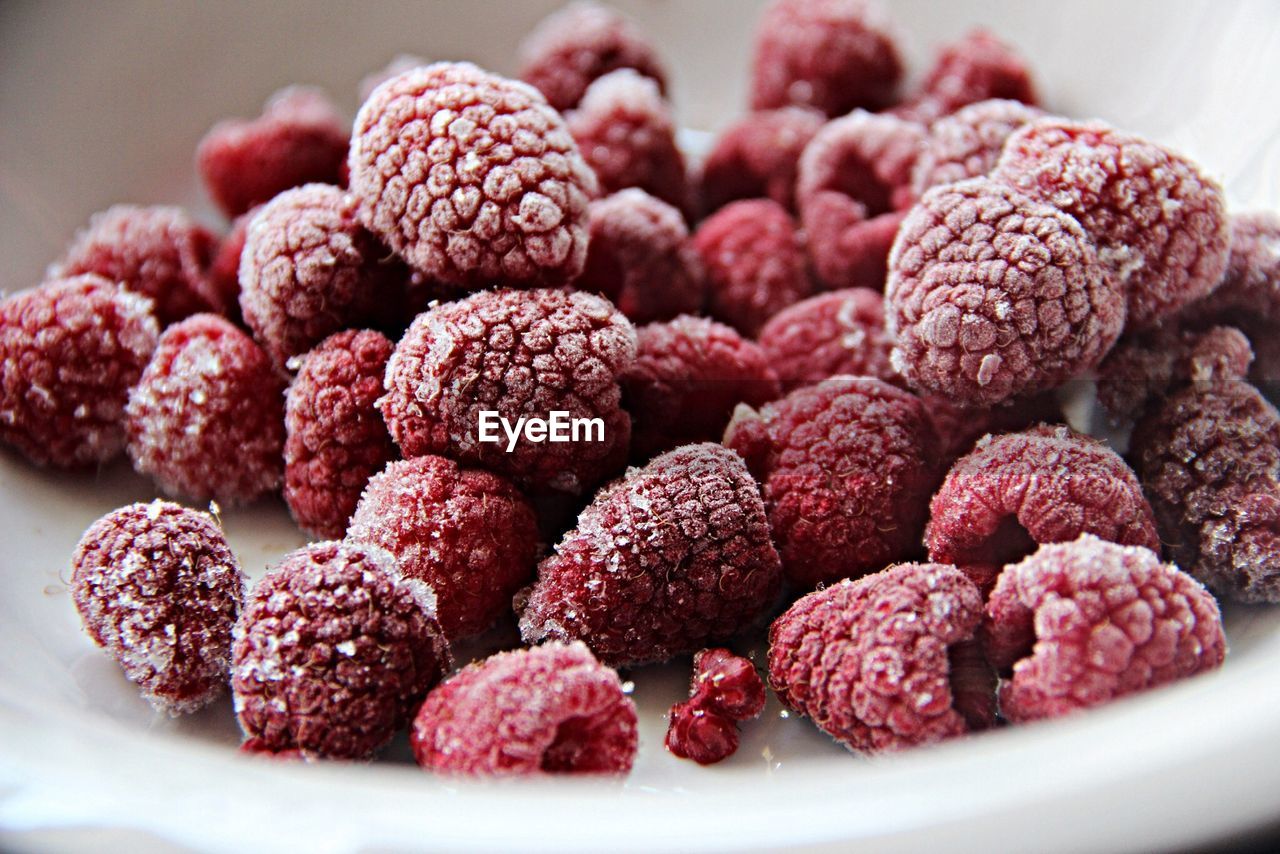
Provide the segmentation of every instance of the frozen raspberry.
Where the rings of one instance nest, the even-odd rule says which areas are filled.
[[[921,402],[911,394],[874,378],[837,377],[802,388],[756,412],[741,406],[725,433],[724,444],[742,454],[753,474],[763,485],[771,532],[780,552],[787,580],[798,589],[811,589],[817,585],[872,572],[917,551],[929,498],[936,481],[932,454],[934,438]]]
[[[87,228],[79,232],[63,258],[50,269],[50,278],[64,278],[86,273],[94,273],[154,299],[156,316],[162,326],[202,311],[222,312],[226,307],[207,271],[217,247],[217,238],[178,207],[116,205],[93,216]]]
[[[742,338],[732,328],[705,318],[682,316],[667,323],[656,323],[639,328],[637,360],[622,376],[623,401],[632,418],[632,459],[646,460],[658,453],[690,442],[718,441],[739,402],[756,408],[778,397],[782,390],[763,350],[753,342]]]
[[[1132,441],[1132,453],[1155,512],[1161,536],[1170,559],[1220,594],[1243,602],[1280,602],[1280,415],[1250,384],[1237,380],[1226,379],[1192,385],[1177,393],[1136,427]]]
[[[748,337],[754,337],[766,321],[783,308],[809,295],[814,287],[808,277],[804,237],[785,208],[768,199],[753,199],[731,203],[704,221],[694,234],[693,245],[699,256],[705,275],[709,312],[715,318],[729,324]]]
[[[936,395],[926,395],[921,398],[929,421],[938,439],[939,458],[948,466],[961,456],[969,452],[977,441],[987,435],[1022,431],[1041,423],[1058,423],[1064,421],[1062,409],[1054,393],[1049,392],[1029,398],[1019,398],[988,408],[970,409],[960,407],[944,397]]]
[[[244,579],[220,529],[210,515],[159,500],[122,507],[97,520],[84,532],[72,558],[70,589],[85,628],[95,642],[111,654],[154,707],[174,715],[197,710],[224,692],[229,675],[232,628],[242,604]]]
[[[709,710],[690,701],[674,704],[669,711],[669,724],[664,743],[668,750],[677,757],[692,760],[701,765],[712,765],[727,758],[738,750],[740,738],[735,720]]]
[[[227,216],[235,217],[289,189],[309,183],[342,184],[342,165],[347,154],[348,138],[344,120],[321,90],[308,87],[291,87],[276,93],[267,102],[261,115],[253,120],[229,119],[216,124],[199,143],[196,154],[197,168],[209,194]]]
[[[394,78],[412,70],[432,64],[418,55],[403,53],[396,55],[383,67],[364,76],[361,80],[358,87],[358,96],[361,103],[367,100],[378,86]]]
[[[987,175],[996,165],[1005,142],[1016,130],[1043,117],[1043,111],[1018,101],[996,99],[977,102],[937,121],[931,126],[924,146],[912,169],[911,178],[912,195],[917,198],[933,187]]]
[[[402,574],[429,584],[436,593],[438,616],[446,636],[454,640],[488,630],[500,615],[510,610],[513,594],[534,576],[539,540],[534,509],[508,480],[482,470],[460,468],[456,463],[438,456],[425,456],[392,463],[370,480],[352,518],[347,538],[380,546],[393,555]]]
[[[562,119],[531,86],[492,75],[468,63],[440,63],[408,71],[379,86],[361,108],[355,123],[349,158],[351,191],[360,201],[359,215],[364,224],[414,268],[444,284],[464,287],[560,285],[573,279],[582,269],[587,247],[587,203],[597,192],[596,182]]]
[[[1223,660],[1227,649],[1217,602],[1201,585],[1171,564],[1162,564],[1156,554],[1142,547],[1126,547],[1086,534],[1071,542],[1047,545],[1003,572],[988,604],[985,628],[987,656],[1007,677],[1000,689],[1001,716],[1014,723],[1056,717],[1216,668]]]
[[[636,358],[635,328],[611,304],[596,295],[552,290],[516,291],[484,291],[457,302],[443,304],[419,316],[398,344],[387,367],[385,396],[378,403],[391,433],[406,458],[437,453],[465,463],[478,463],[523,485],[579,494],[620,469],[627,455],[631,421],[620,405],[619,377]],[[481,441],[483,412],[495,413],[516,431],[521,419],[551,420],[553,412],[563,412],[571,424],[589,418],[604,428],[587,430],[580,441],[540,442],[521,436],[509,453],[510,441],[491,414],[486,423],[497,440]]]
[[[519,597],[523,608],[520,625],[524,641],[583,640],[603,662],[616,665],[662,661],[740,633],[772,607],[780,591],[781,573],[757,486],[737,455],[718,444],[688,445],[660,456],[601,490],[579,517],[578,524],[540,565],[538,581]]]
[[[786,107],[781,109],[753,112],[722,132],[702,165],[700,182],[701,208],[709,214],[733,201],[754,198],[770,198],[790,211],[794,209],[794,189],[799,159],[806,145],[827,121],[821,111],[803,107]]]
[[[234,219],[228,232],[219,245],[208,270],[208,274],[229,319],[238,324],[243,323],[239,303],[240,288],[239,275],[240,263],[247,237],[249,223],[259,208],[255,207]]]
[[[240,306],[247,325],[278,366],[283,367],[290,357],[304,353],[333,332],[366,324],[372,319],[376,305],[386,302],[408,274],[399,264],[387,260],[387,251],[357,222],[355,199],[335,186],[311,184],[285,191],[260,208],[250,222],[240,267]]]
[[[234,632],[232,683],[237,718],[252,750],[274,752],[296,749],[306,756],[342,759],[364,759],[380,749],[409,718],[421,698],[451,667],[450,656],[435,616],[434,596],[425,584],[400,578],[390,555],[376,547],[358,543],[315,542],[286,556],[254,586]]]
[[[904,69],[885,10],[875,0],[774,0],[765,10],[757,26],[751,81],[752,109],[771,109],[795,104],[813,106],[834,117],[856,108],[879,109],[891,104]]]
[[[1273,330],[1280,319],[1280,214],[1269,212],[1254,212],[1234,215],[1230,221],[1230,248],[1227,268],[1222,280],[1207,298],[1192,307],[1192,312],[1201,316],[1207,315],[1221,318],[1230,322],[1264,323]]]
[[[665,742],[668,749],[676,756],[692,759],[704,765],[721,761],[736,752],[739,740],[736,723],[760,716],[765,704],[764,685],[751,662],[723,648],[710,648],[698,652],[694,658],[694,670],[689,700],[675,705],[670,709],[670,721]]]
[[[547,17],[525,38],[520,47],[521,79],[539,89],[553,108],[564,112],[576,107],[593,81],[619,69],[632,69],[655,82],[660,91],[665,89],[665,70],[653,46],[641,30],[630,20],[615,10],[588,2],[576,2]]]
[[[690,245],[688,229],[680,212],[666,203],[639,189],[631,188],[593,202],[590,206],[590,242],[583,275],[573,283],[575,288],[599,293],[607,297],[634,323],[645,323],[699,311],[703,303],[702,275],[697,254]]]
[[[1084,532],[1124,545],[1136,545],[1158,550],[1160,546],[1151,509],[1136,476],[1120,456],[1100,442],[1061,426],[1042,425],[1025,431],[984,438],[970,453],[955,463],[931,503],[931,515],[925,538],[931,560],[956,565],[986,592],[1004,567],[1030,554],[1038,544],[1072,541]]]
[[[468,775],[625,774],[630,771],[638,746],[636,709],[614,670],[599,663],[584,644],[548,643],[539,647],[503,652],[471,665],[446,680],[428,695],[413,721],[410,738],[418,764],[437,773]]]
[[[1099,258],[1109,268],[1125,294],[1130,327],[1145,326],[1208,294],[1223,277],[1229,254],[1229,226],[1222,188],[1187,159],[1159,145],[1097,123],[1080,123],[1057,119],[1045,119],[1026,126],[1010,136],[992,176],[1075,217],[1097,245]]]
[[[825,125],[807,146],[800,160],[796,197],[815,270],[829,288],[867,287],[883,291],[887,256],[903,217],[899,210],[910,204],[911,169],[925,142],[924,127],[889,116],[857,111]]]
[[[655,82],[629,69],[609,73],[591,84],[577,109],[566,115],[566,122],[584,158],[595,174],[602,193],[612,193],[630,187],[637,187],[678,208],[686,209],[690,202],[683,156],[676,143],[674,119]]]
[[[199,500],[214,499],[223,504],[246,503],[279,487],[282,475],[282,448],[284,441],[283,384],[265,352],[246,335],[223,318],[202,313],[166,328],[136,387],[131,391],[126,411],[129,455],[136,470],[152,477],[164,492]]]
[[[152,353],[159,335],[150,300],[95,275],[55,279],[0,301],[0,441],[13,446],[36,464],[68,468],[90,466],[115,458],[125,447],[124,410],[131,387],[136,383]]]
[[[977,588],[953,567],[934,564],[900,564],[857,580],[846,580],[804,596],[774,622],[769,631],[769,682],[783,704],[811,718],[818,727],[852,750],[873,753],[892,751],[939,741],[975,730],[993,717],[994,695],[986,697],[987,721],[971,723],[956,706],[962,698],[970,710],[975,700],[969,662],[953,671],[949,653],[971,641],[982,620],[982,598]]]
[[[814,296],[786,308],[772,318],[759,332],[758,341],[767,359],[787,391],[840,374],[874,377],[889,381],[897,380],[889,359],[892,343],[884,328],[883,299],[876,291],[864,288],[853,288]]]
[[[288,389],[285,402],[284,498],[298,526],[319,538],[341,539],[368,480],[396,456],[394,445],[375,403],[381,394],[385,368],[394,347],[386,337],[372,330],[349,330],[332,335],[300,360],[299,370]]]
[[[887,329],[896,339],[894,365],[912,386],[944,396],[964,407],[988,406],[1054,388],[1097,364],[1117,339],[1125,320],[1124,298],[1086,233],[1072,216],[1006,186],[982,177],[931,189],[907,216],[890,255],[886,302]]]
[[[917,94],[898,109],[901,114],[929,124],[968,105],[991,99],[1003,99],[1034,105],[1038,103],[1037,93],[1027,61],[1010,46],[988,31],[978,27],[959,40],[942,47],[933,66],[926,75]]]

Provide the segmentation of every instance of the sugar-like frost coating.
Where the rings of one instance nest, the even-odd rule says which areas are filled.
[[[875,377],[891,382],[897,377],[889,361],[892,343],[884,329],[883,299],[876,291],[865,288],[851,288],[818,295],[799,302],[778,313],[759,331],[758,342],[787,391],[840,374]]]
[[[974,103],[938,120],[931,125],[923,148],[911,170],[911,193],[917,198],[933,187],[972,178],[985,176],[996,166],[1005,142],[1015,131],[1045,115],[1041,110],[1018,101],[1003,99],[990,99]]]

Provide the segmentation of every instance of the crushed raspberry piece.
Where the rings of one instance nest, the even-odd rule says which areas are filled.
[[[901,114],[929,124],[968,105],[992,99],[1003,99],[1034,105],[1039,101],[1032,75],[1025,59],[1012,47],[987,30],[976,28],[960,39],[941,48],[933,66],[926,75],[917,94],[899,109]]]
[[[528,502],[508,480],[482,470],[463,468],[437,455],[390,463],[370,480],[352,518],[347,538],[380,546],[393,555],[403,576],[425,582],[436,592],[438,617],[446,636],[453,640],[483,632],[511,607],[512,595],[534,575],[539,539],[535,514]]]
[[[883,300],[880,294],[867,288],[853,288],[818,295],[799,302],[779,312],[759,331],[758,342],[767,359],[788,391],[840,374],[874,377],[888,381],[896,381],[896,375],[890,364],[891,341],[884,328]]]
[[[230,119],[216,124],[199,143],[196,155],[197,169],[211,197],[228,217],[236,217],[288,189],[309,183],[342,184],[342,170],[348,147],[348,135],[343,118],[321,90],[309,87],[290,87],[275,93],[267,102],[260,116],[252,120]]]
[[[159,500],[122,507],[95,521],[82,536],[71,560],[71,593],[87,633],[120,664],[128,678],[139,686],[145,698],[157,708],[174,716],[199,709],[224,692],[229,674],[232,629],[243,601],[244,577],[217,523],[207,514]]]
[[[395,55],[384,67],[363,76],[358,87],[358,95],[360,103],[366,102],[377,87],[390,80],[407,72],[430,65],[430,62],[417,55],[405,53]]]
[[[1209,293],[1223,277],[1229,254],[1229,226],[1222,187],[1186,158],[1159,145],[1099,123],[1081,123],[1058,119],[1045,119],[1026,126],[1010,136],[992,176],[1075,217],[1097,245],[1099,258],[1112,272],[1126,296],[1130,327],[1146,326]]]
[[[710,648],[699,651],[694,658],[694,673],[690,690],[690,699],[672,706],[665,744],[673,754],[706,765],[721,761],[736,752],[739,740],[736,723],[760,716],[765,704],[764,684],[750,661],[724,648]]]
[[[660,456],[602,489],[539,569],[538,581],[519,597],[524,607],[519,626],[527,644],[547,640],[583,640],[602,661],[616,666],[663,661],[741,632],[773,605],[780,591],[781,574],[758,489],[739,456],[718,444],[688,445]]]
[[[217,238],[207,229],[192,220],[186,212],[176,207],[116,205],[91,217],[89,225],[78,233],[62,259],[50,267],[49,278],[67,278],[86,273],[94,273],[154,300],[156,316],[162,327],[195,313],[206,311],[222,312],[225,306],[207,271],[217,247]]]
[[[361,108],[355,122],[349,158],[351,191],[360,201],[359,215],[364,225],[414,268],[441,283],[463,287],[560,285],[575,278],[582,268],[587,248],[587,203],[597,192],[596,182],[562,119],[531,86],[492,75],[468,63],[440,63],[408,71],[379,86]]]
[[[652,324],[639,328],[637,359],[621,376],[624,403],[632,418],[632,457],[644,461],[657,453],[691,442],[719,440],[739,402],[756,408],[778,397],[782,389],[764,351],[753,342],[742,338],[732,328],[708,319],[682,316],[670,322]]]
[[[619,69],[631,69],[655,82],[660,91],[665,91],[665,71],[653,45],[633,22],[613,9],[589,2],[575,2],[547,17],[525,38],[520,47],[521,79],[539,89],[553,108],[564,112],[576,107],[593,81]]]
[[[709,313],[716,319],[729,324],[748,337],[754,337],[766,321],[783,308],[809,295],[814,288],[808,276],[804,236],[785,209],[768,198],[732,202],[704,221],[693,235],[693,245],[699,256],[705,275]]]
[[[249,223],[260,207],[255,207],[234,219],[228,232],[220,242],[208,270],[208,275],[221,303],[226,308],[226,315],[233,323],[242,324],[243,320],[240,310],[239,301],[240,290],[239,273],[241,258],[246,241]]]
[[[1022,431],[1041,423],[1059,423],[1065,420],[1062,409],[1054,393],[1049,392],[1029,398],[1020,398],[989,408],[971,409],[959,407],[945,397],[925,394],[921,399],[930,422],[939,441],[939,456],[948,466],[961,456],[969,452],[977,441],[987,435]]]
[[[874,378],[837,377],[799,389],[757,411],[741,406],[726,431],[724,443],[742,455],[754,476],[762,483],[771,531],[780,553],[787,580],[799,590],[874,571],[917,551],[929,498],[936,481],[932,453],[934,438],[921,402],[911,394]]]
[[[969,407],[989,406],[1054,388],[1097,364],[1117,339],[1125,320],[1124,298],[1085,231],[1072,216],[990,179],[976,178],[931,189],[909,213],[900,230],[890,258],[886,300],[887,329],[896,339],[893,363],[911,385]]]
[[[635,324],[670,319],[680,314],[699,312],[703,303],[702,273],[697,254],[690,245],[688,228],[679,210],[639,189],[631,188],[593,202],[590,206],[590,242],[583,274],[574,283],[574,288],[603,294]]]
[[[289,387],[285,398],[284,498],[298,526],[321,539],[341,539],[368,480],[396,456],[395,447],[375,404],[382,392],[382,382],[393,345],[383,334],[366,330],[349,330],[332,335],[300,359],[298,371]]]
[[[805,147],[827,120],[823,112],[805,107],[786,107],[778,109],[753,112],[721,132],[702,166],[699,181],[702,210],[709,214],[734,200],[768,197],[790,211],[795,211],[794,192],[799,159]]]
[[[139,381],[130,394],[126,412],[129,455],[136,470],[152,477],[164,492],[199,500],[214,499],[225,505],[247,503],[281,485],[284,436],[283,383],[264,351],[245,334],[220,316],[199,313],[166,329]]]
[[[769,634],[769,682],[783,704],[811,718],[818,727],[852,750],[875,753],[898,750],[958,736],[982,726],[970,722],[957,706],[960,702],[972,713],[976,697],[972,659],[952,670],[952,651],[971,641],[982,620],[982,598],[977,588],[953,567],[934,564],[900,564],[857,580],[845,580],[802,597],[772,624]],[[993,715],[995,696],[985,697],[986,714],[978,717],[989,722]]]
[[[669,724],[664,743],[668,750],[677,757],[693,760],[701,765],[715,764],[734,754],[739,746],[739,735],[736,723],[732,719],[704,708],[690,701],[674,704],[669,711]]]
[[[159,334],[151,300],[92,274],[53,280],[0,301],[0,441],[13,446],[34,463],[65,468],[89,466],[110,461],[125,448],[124,411],[130,389],[139,378],[156,345]]]
[[[1217,602],[1199,583],[1146,548],[1123,546],[1086,534],[1071,542],[1042,546],[1035,554],[1004,570],[988,604],[984,632],[988,657],[1006,676],[999,694],[1001,715],[1014,723],[1056,717],[1219,667],[1227,649]]]
[[[599,663],[583,643],[548,643],[538,647],[499,653],[457,672],[430,693],[416,715],[409,738],[420,766],[438,773],[499,776],[557,774],[625,774],[631,771],[638,745],[636,708],[615,671]]]
[[[993,99],[974,103],[938,120],[931,126],[923,148],[912,169],[911,178],[912,195],[917,198],[933,187],[987,175],[996,165],[1006,140],[1018,129],[1045,116],[1043,111],[1015,100]]]
[[[751,81],[751,101],[753,109],[779,108],[794,104],[812,106],[832,117],[842,115],[856,108],[881,109],[892,103],[904,69],[885,9],[878,3],[866,0],[774,0],[765,10],[757,26]]]

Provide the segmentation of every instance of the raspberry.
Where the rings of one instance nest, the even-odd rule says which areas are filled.
[[[991,663],[1009,675],[1000,690],[1000,714],[1013,723],[1056,717],[1219,667],[1227,649],[1217,602],[1200,584],[1144,547],[1125,547],[1085,534],[1072,542],[1042,546],[1035,554],[1004,570],[987,606],[986,647]]]
[[[916,96],[900,108],[901,114],[929,124],[968,105],[991,99],[1003,99],[1034,105],[1039,101],[1030,70],[1024,58],[993,34],[978,27],[958,41],[944,46],[939,52],[933,66],[926,75]]]
[[[110,461],[125,448],[124,410],[131,386],[135,385],[154,349],[159,335],[150,300],[95,275],[88,274],[65,279],[53,279],[38,287],[11,296],[0,302],[0,440],[15,447],[36,464],[69,468],[89,466]]]
[[[794,211],[794,189],[799,159],[806,145],[827,121],[821,111],[803,107],[785,107],[778,109],[753,112],[721,133],[702,166],[699,183],[702,209],[709,214],[733,201],[754,198],[770,198],[790,211]]]
[[[217,245],[217,238],[207,229],[195,222],[180,208],[116,205],[92,217],[87,228],[80,231],[62,259],[50,268],[49,278],[69,278],[80,274],[94,273],[154,300],[156,317],[163,326],[201,311],[222,312],[225,307],[220,294],[207,272]]]
[[[250,221],[260,208],[255,207],[234,219],[228,232],[219,245],[208,270],[208,276],[219,297],[220,303],[226,307],[226,316],[235,323],[242,324],[243,320],[240,312],[239,299],[240,291],[239,270]]]
[[[937,478],[930,461],[934,440],[923,406],[915,396],[874,378],[837,377],[800,389],[758,411],[741,406],[726,431],[724,443],[741,454],[755,477],[762,482],[771,531],[780,553],[787,580],[797,588],[808,589],[843,578],[866,574],[913,553],[918,547],[928,501]]]
[[[1098,364],[1119,335],[1125,319],[1124,298],[1084,230],[1072,216],[1008,187],[982,177],[929,190],[905,219],[890,257],[886,301],[887,329],[898,340],[893,355],[894,365],[912,386],[950,398],[961,406],[986,406],[1051,389]]]
[[[553,108],[563,111],[576,107],[593,81],[619,69],[632,69],[655,82],[660,91],[665,89],[665,72],[653,45],[633,22],[613,9],[586,2],[578,2],[569,5],[544,19],[524,40],[520,47],[521,79],[539,89]]]
[[[584,158],[595,174],[602,193],[612,193],[630,187],[637,187],[678,208],[688,208],[689,198],[684,159],[676,143],[674,119],[655,82],[629,69],[610,72],[591,84],[577,109],[566,115],[566,123]]]
[[[1005,142],[1016,130],[1043,117],[1043,111],[1018,101],[995,99],[974,103],[940,119],[931,126],[924,146],[912,169],[911,178],[912,195],[917,198],[933,187],[987,175],[996,165]]]
[[[761,329],[757,340],[767,359],[788,391],[840,374],[874,377],[892,382],[897,380],[889,359],[892,343],[884,328],[883,300],[878,292],[864,288],[853,288],[818,295],[799,302],[779,312]]]
[[[520,627],[525,642],[582,639],[603,662],[617,666],[665,660],[743,631],[773,605],[780,591],[781,572],[757,486],[737,455],[717,444],[688,445],[660,456],[601,490],[578,518],[578,524],[540,565],[538,581],[519,597],[523,606]]]
[[[975,703],[970,662],[953,670],[949,653],[966,647],[982,620],[982,598],[977,588],[953,567],[934,564],[900,564],[857,580],[845,580],[802,597],[774,622],[769,631],[769,683],[785,705],[811,718],[818,727],[852,750],[874,753],[892,751],[943,740],[979,728],[992,717],[995,695],[985,698],[985,720],[969,722],[956,706],[962,697],[967,709]]]
[[[97,520],[84,532],[72,558],[71,592],[85,628],[97,645],[108,651],[151,704],[173,715],[194,711],[223,693],[228,679],[232,628],[243,601],[244,577],[220,529],[210,515],[159,500],[122,507]]]
[[[436,592],[439,623],[451,641],[485,631],[504,613],[509,612],[513,594],[531,579],[536,563],[539,536],[533,508],[509,481],[483,470],[460,468],[456,463],[434,455],[392,463],[370,480],[351,520],[347,538],[383,547],[394,556],[401,574],[427,583]]]
[[[638,746],[636,709],[615,671],[599,663],[584,644],[549,643],[539,647],[498,653],[453,675],[428,695],[413,723],[410,739],[418,764],[435,772],[460,775],[627,774],[631,769]]]
[[[704,765],[721,761],[736,752],[739,740],[736,722],[758,717],[765,705],[764,685],[751,662],[723,648],[710,648],[698,652],[694,658],[694,673],[690,691],[690,700],[672,706],[665,744],[674,755],[691,759]]]
[[[290,357],[304,353],[333,332],[364,324],[372,318],[374,306],[383,303],[408,274],[399,265],[385,261],[386,252],[356,219],[356,200],[335,186],[311,184],[285,191],[260,208],[250,222],[240,267],[240,305],[247,325],[278,366],[284,366]]]
[[[624,402],[632,418],[632,458],[645,461],[659,452],[692,442],[719,440],[738,403],[757,407],[780,396],[781,388],[764,352],[756,343],[741,338],[732,328],[705,318],[682,316],[667,323],[656,323],[639,328],[637,360],[621,377]]]
[[[360,221],[414,268],[444,284],[470,289],[498,284],[532,287],[565,284],[580,273],[587,249],[587,202],[597,192],[595,178],[582,158],[562,119],[531,86],[487,73],[468,63],[441,63],[408,71],[379,86],[358,112],[349,157],[351,191],[360,201]]]
[[[630,420],[621,407],[618,379],[635,358],[635,329],[606,300],[590,294],[548,290],[522,291],[503,290],[478,293],[458,302],[446,303],[418,316],[397,346],[386,370],[386,395],[378,403],[392,435],[406,457],[440,453],[464,463],[478,463],[523,485],[580,494],[623,466],[630,437]],[[484,411],[495,412],[513,426],[522,418],[547,419],[552,411],[566,412],[569,419],[594,418],[603,421],[603,440],[560,443],[519,442],[509,454],[506,441],[480,442],[480,420]]]
[[[216,124],[199,143],[196,154],[197,168],[209,194],[228,217],[235,217],[289,189],[309,183],[342,184],[342,166],[347,153],[348,139],[344,121],[321,90],[308,87],[290,87],[275,93],[267,102],[260,116],[252,120],[229,119]]]
[[[1171,397],[1139,424],[1132,438],[1132,453],[1156,515],[1157,524],[1168,554],[1177,564],[1222,595],[1244,602],[1280,602],[1280,415],[1252,386],[1239,380],[1221,379],[1189,386]]]
[[[1031,553],[1037,544],[1073,541],[1083,532],[1125,545],[1160,549],[1151,508],[1133,471],[1109,447],[1062,426],[1043,425],[1022,432],[984,438],[970,453],[955,463],[931,502],[931,515],[925,538],[931,561],[956,565],[986,592],[1003,568]]]
[[[1064,421],[1062,409],[1053,393],[1045,393],[1034,397],[1017,399],[990,408],[968,409],[957,406],[945,397],[930,394],[922,397],[928,419],[939,440],[939,457],[948,465],[971,450],[977,441],[987,435],[1021,431],[1040,423],[1056,423]]]
[[[1222,188],[1185,158],[1161,146],[1100,124],[1047,119],[1026,126],[1010,136],[992,176],[1075,217],[1096,243],[1100,260],[1109,268],[1126,295],[1130,327],[1145,326],[1208,294],[1224,275],[1229,251],[1229,228]]]
[[[381,748],[408,719],[419,701],[451,666],[450,654],[435,618],[434,595],[420,582],[403,580],[395,571],[392,557],[379,548],[358,543],[316,542],[287,555],[255,585],[234,631],[232,683],[237,717],[251,750],[271,752],[298,750],[306,757],[357,759],[368,757]]]
[[[768,319],[785,307],[809,295],[814,288],[808,277],[804,237],[785,208],[766,198],[732,202],[704,221],[693,236],[693,245],[699,256],[706,278],[709,313],[715,318],[729,324],[748,337],[753,337]]]
[[[628,318],[637,323],[669,319],[680,314],[699,312],[703,303],[702,275],[697,254],[690,245],[688,227],[679,211],[642,190],[633,187],[590,204],[590,242],[583,274],[574,284],[574,288],[600,293],[610,299]]]
[[[812,106],[832,117],[842,115],[855,108],[880,109],[891,104],[904,69],[885,10],[878,3],[861,0],[774,0],[765,10],[757,26],[751,81],[751,102],[754,110],[776,108],[795,104]]]
[[[1216,288],[1188,314],[1217,316],[1230,321],[1265,322],[1272,328],[1280,318],[1280,214],[1269,212],[1253,212],[1234,215],[1230,220],[1230,249],[1226,272]]]
[[[213,498],[224,504],[246,503],[280,486],[284,437],[283,400],[284,384],[273,369],[266,353],[242,332],[220,316],[199,313],[166,329],[139,381],[130,394],[126,412],[129,455],[136,470],[152,477],[164,492],[201,500]]]
[[[297,524],[317,538],[342,538],[367,481],[396,456],[395,447],[375,404],[382,391],[383,375],[394,345],[380,333],[364,330],[349,330],[332,335],[300,359],[298,372],[288,389],[285,401],[284,498]]]

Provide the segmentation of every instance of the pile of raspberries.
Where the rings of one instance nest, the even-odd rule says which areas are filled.
[[[158,709],[181,715],[230,690],[247,753],[304,760],[371,758],[406,727],[418,763],[440,775],[626,774],[637,756],[639,718],[622,668],[693,659],[690,696],[671,707],[666,748],[705,765],[728,758],[769,702],[801,714],[853,752],[893,751],[1084,709],[1218,667],[1227,652],[1218,600],[1280,603],[1280,415],[1260,389],[1280,327],[1280,215],[1228,212],[1222,187],[1183,154],[1106,124],[1053,115],[1018,51],[982,29],[949,43],[911,89],[892,23],[875,0],[773,0],[757,28],[748,113],[722,133],[700,161],[678,147],[663,57],[634,23],[608,8],[577,3],[548,18],[523,44],[519,80],[463,63],[400,59],[369,78],[353,124],[318,90],[294,87],[271,97],[259,118],[221,122],[200,143],[195,164],[208,195],[228,219],[225,237],[176,208],[119,205],[94,216],[39,285],[0,302],[0,440],[37,466],[91,471],[123,455],[167,497],[116,509],[87,529],[72,558],[70,589],[86,630]],[[251,585],[207,503],[246,504],[278,494],[314,542],[284,557]],[[1117,447],[1069,426],[1062,404],[1094,383]],[[467,664],[461,642],[484,635],[513,647]],[[488,417],[526,429],[495,443],[483,427]],[[543,440],[557,416],[576,426],[567,441]]]

